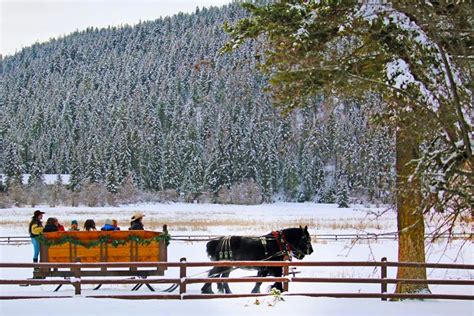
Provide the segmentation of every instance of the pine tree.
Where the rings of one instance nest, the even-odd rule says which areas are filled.
[[[116,162],[114,157],[113,156],[111,160],[109,163],[109,168],[107,172],[106,179],[106,187],[108,192],[112,194],[117,194],[118,192],[118,185],[119,187],[117,172],[116,168],[117,170]]]
[[[80,192],[83,181],[83,174],[80,166],[77,160],[78,159],[73,158],[70,174],[69,187],[72,192]]]
[[[63,188],[63,182],[61,174],[58,173],[55,181],[54,184],[51,189],[50,206],[53,207],[57,206],[60,202],[62,198]]]
[[[414,4],[400,1],[368,3],[342,2],[331,4],[309,1],[296,5],[285,2],[278,2],[260,6],[248,3],[243,4],[254,16],[242,20],[234,26],[226,26],[231,38],[224,48],[229,52],[249,38],[257,38],[264,33],[268,46],[260,69],[269,74],[275,102],[286,112],[308,103],[308,98],[317,95],[337,95],[346,98],[357,98],[369,91],[381,95],[387,103],[385,122],[397,124],[396,146],[397,198],[400,261],[421,262],[425,261],[423,211],[438,203],[436,193],[441,193],[442,205],[447,206],[457,203],[454,214],[469,210],[472,199],[472,190],[468,193],[465,188],[472,188],[472,153],[470,133],[473,129],[469,114],[472,109],[471,85],[472,77],[469,58],[469,40],[465,30],[472,29],[472,8],[466,3],[454,5],[436,2]],[[426,268],[400,268],[397,275],[400,278],[426,279]],[[428,289],[428,284],[397,284],[397,292],[415,292]],[[433,194],[426,205],[421,205],[423,181]],[[431,144],[419,155],[422,143]],[[453,193],[448,196],[444,193],[449,187]],[[413,166],[412,161],[418,161],[418,168]]]
[[[20,158],[18,154],[17,147],[12,143],[8,143],[5,158],[5,171],[6,179],[5,181],[7,190],[13,186],[22,186],[22,170],[21,165]]]
[[[343,179],[339,178],[338,184],[337,185],[336,202],[339,208],[348,208],[349,206],[349,201],[347,191],[347,182]]]
[[[386,165],[371,165],[366,178],[361,163],[368,156],[358,151],[354,141],[344,136],[359,130],[368,145],[371,141],[363,122],[357,122],[346,113],[355,108],[346,100],[317,96],[308,103],[308,108],[295,115],[284,117],[272,107],[269,95],[262,92],[268,78],[255,70],[258,60],[253,57],[262,53],[261,42],[246,43],[233,55],[216,54],[228,36],[220,29],[224,20],[234,21],[248,15],[236,3],[220,9],[201,10],[198,14],[150,21],[135,27],[111,28],[78,32],[52,42],[34,46],[3,60],[2,113],[0,132],[5,141],[5,158],[9,144],[14,143],[18,174],[29,172],[33,162],[42,167],[44,173],[71,173],[76,194],[80,184],[85,185],[89,177],[105,184],[112,154],[116,159],[118,182],[123,183],[129,174],[133,174],[133,186],[150,191],[178,190],[185,196],[210,191],[211,177],[220,183],[213,190],[221,188],[240,188],[240,184],[256,185],[267,201],[286,194],[285,199],[291,201],[316,199],[322,195],[326,181],[332,181],[337,170],[347,175],[349,193],[371,191],[376,197],[394,182],[387,175],[393,172],[393,160]],[[329,124],[327,117],[336,107],[345,109],[341,116],[337,111]],[[3,158],[3,172],[9,168],[6,164],[16,160]],[[374,148],[367,146],[367,153],[378,151]],[[327,188],[332,196],[336,188]]]

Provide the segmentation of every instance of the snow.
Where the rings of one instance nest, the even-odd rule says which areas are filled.
[[[18,316],[43,315],[53,316],[58,315],[90,315],[105,312],[109,315],[128,315],[132,314],[144,316],[151,315],[251,315],[322,315],[326,316],[339,315],[363,316],[372,315],[396,316],[403,315],[447,315],[468,316],[473,307],[473,302],[435,301],[420,302],[416,301],[392,302],[384,302],[365,299],[356,300],[352,299],[309,298],[299,297],[285,297],[285,302],[279,302],[273,307],[267,305],[273,300],[269,298],[259,298],[260,304],[256,306],[255,299],[245,299],[187,300],[180,301],[162,300],[145,300],[137,301],[102,299],[88,299],[79,297],[70,299],[54,299],[54,306],[51,300],[45,300],[25,301],[21,300],[3,301],[1,309],[2,315],[14,315]],[[24,308],[18,308],[19,304]]]
[[[359,17],[364,19],[370,23],[377,18],[382,17],[385,25],[394,24],[399,29],[406,32],[406,35],[399,35],[398,42],[407,42],[412,41],[427,51],[433,51],[432,56],[435,61],[430,62],[430,65],[426,67],[426,75],[429,79],[426,85],[415,79],[405,61],[401,59],[397,59],[391,62],[387,66],[387,76],[391,84],[391,78],[395,80],[394,87],[405,90],[409,83],[413,84],[417,87],[422,98],[422,101],[436,110],[439,108],[439,100],[446,100],[452,98],[450,90],[452,89],[448,74],[451,72],[454,82],[458,89],[464,85],[461,71],[453,64],[449,55],[445,56],[450,68],[449,72],[441,54],[442,50],[437,43],[433,42],[422,28],[413,20],[407,15],[392,8],[392,5],[383,1],[376,3],[369,2],[360,6],[358,10],[354,15],[357,19]],[[467,89],[462,90],[470,96],[472,92]],[[425,60],[419,60],[417,64],[422,65]],[[465,112],[463,116],[470,117]],[[397,73],[397,78],[392,74]]]
[[[410,70],[409,65],[403,59],[399,58],[390,62],[386,64],[387,79],[392,83],[395,88],[402,90],[407,90],[408,86],[411,84],[415,85],[419,90],[421,94],[424,99],[423,101],[439,109],[439,103],[435,96],[431,92],[422,82],[416,80],[412,74]]]
[[[44,181],[44,183],[48,185],[52,185],[56,183],[58,174],[45,174],[43,175]],[[70,174],[61,174],[62,185],[63,184],[69,184]],[[28,183],[29,178],[31,174],[23,174],[22,177],[22,183]],[[4,174],[0,174],[0,181],[2,181],[4,185],[6,180],[6,175]]]
[[[134,300],[94,299],[84,297],[93,294],[133,294],[129,291],[133,285],[104,285],[99,291],[92,291],[93,286],[82,284],[82,296],[74,296],[74,288],[67,284],[54,294],[55,285],[22,287],[7,285],[0,286],[0,295],[66,295],[75,297],[49,299],[0,301],[0,315],[89,315],[104,311],[116,315],[212,315],[302,315],[447,315],[451,313],[458,315],[472,315],[473,302],[441,300],[386,302],[376,299],[342,299],[283,296],[284,301],[276,301],[274,296],[259,297],[256,305],[256,298],[197,300]],[[99,223],[112,215],[125,222],[135,210],[146,214],[144,221],[145,227],[158,229],[162,223],[168,223],[171,235],[184,234],[240,234],[264,235],[271,229],[283,228],[293,223],[309,223],[312,236],[325,233],[343,233],[367,231],[381,233],[393,231],[396,227],[395,213],[384,208],[365,208],[361,206],[353,206],[348,209],[340,209],[331,204],[295,203],[281,203],[246,206],[234,205],[190,204],[175,203],[171,204],[145,204],[128,206],[100,208],[38,207],[46,213],[45,217],[54,216],[64,220],[74,218],[80,220],[92,217]],[[355,243],[350,240],[329,241],[315,239],[313,243],[314,253],[303,261],[356,261],[379,260],[385,256],[390,261],[397,261],[397,242],[393,240],[366,241]],[[473,263],[472,244],[463,244],[461,240],[447,244],[443,242],[431,244],[427,247],[427,262]],[[1,209],[0,236],[25,236],[25,226],[34,209],[30,208]],[[377,269],[356,267],[326,268],[298,267],[299,276],[316,277],[377,277],[381,274]],[[328,284],[290,283],[290,292],[380,292],[380,284]],[[205,242],[172,241],[168,249],[168,261],[177,262],[184,256],[188,262],[208,261],[205,251]],[[31,244],[17,246],[11,245],[0,245],[0,262],[29,262],[32,254]],[[472,279],[472,274],[465,270],[428,269],[429,278]],[[472,287],[433,285],[429,287],[433,293],[465,294],[473,292]],[[31,277],[31,269],[1,269],[0,278],[14,279]],[[231,283],[230,287],[234,293],[249,293],[254,284]],[[188,268],[187,275],[193,277],[204,277],[207,268]],[[202,284],[188,284],[186,293],[199,294]],[[237,270],[231,273],[233,277],[255,275],[255,271]],[[169,268],[164,275],[170,278],[179,278],[179,268]],[[396,269],[388,268],[388,277],[395,277]],[[143,287],[136,294],[152,294],[149,290]],[[170,285],[152,285],[158,292]],[[193,228],[191,222],[209,221]],[[270,283],[263,283],[262,291],[266,290]],[[393,293],[393,286],[389,286],[388,291]],[[371,217],[369,213],[377,214],[377,218]]]

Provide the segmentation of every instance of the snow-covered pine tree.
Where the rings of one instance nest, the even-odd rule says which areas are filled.
[[[304,200],[321,191],[323,182],[334,176],[334,172],[323,173],[340,160],[337,169],[348,175],[349,189],[368,190],[358,167],[365,158],[357,146],[344,148],[355,141],[347,139],[340,140],[325,117],[333,111],[328,105],[326,113],[317,110],[319,102],[330,101],[319,98],[310,102],[308,110],[302,111],[298,117],[282,116],[272,107],[270,97],[261,91],[269,79],[255,70],[262,47],[258,42],[247,43],[235,54],[217,54],[227,37],[220,27],[225,20],[232,21],[248,15],[236,3],[222,8],[204,9],[190,15],[181,15],[141,23],[134,27],[129,26],[79,31],[49,43],[37,44],[3,60],[2,93],[2,122],[0,127],[5,146],[1,172],[8,174],[10,159],[6,157],[11,143],[15,144],[16,169],[26,173],[32,160],[44,167],[43,173],[71,173],[73,180],[86,178],[90,155],[94,153],[97,173],[94,177],[104,182],[113,147],[116,153],[118,179],[121,184],[129,173],[134,175],[133,185],[150,191],[177,190],[194,192],[210,190],[209,180],[219,178],[218,173],[224,172],[226,186],[231,187],[240,183],[256,183],[268,202],[286,189],[304,193]],[[347,131],[360,131],[361,137],[371,137],[360,123],[348,118],[341,122]],[[217,164],[213,160],[226,140],[227,162]],[[310,131],[300,128],[311,121],[314,138],[309,137]],[[284,184],[290,165],[294,166],[294,175]],[[348,154],[342,158],[340,150],[334,151],[334,141]],[[296,200],[300,194],[288,193],[286,200]],[[290,164],[286,154],[294,151],[296,155]],[[311,172],[312,160],[309,153],[314,150],[316,158]],[[311,181],[316,176],[325,180]],[[394,173],[390,165],[387,173]],[[301,133],[301,139],[292,139]],[[228,140],[220,139],[223,134]],[[219,131],[228,129],[225,134]]]
[[[119,187],[118,177],[117,172],[117,166],[116,161],[114,156],[112,156],[111,160],[110,160],[108,165],[109,167],[107,171],[106,178],[106,187],[108,192],[114,195],[118,193]]]
[[[336,200],[336,202],[339,208],[348,208],[349,206],[349,200],[348,196],[347,181],[343,178],[345,177],[339,177],[337,185]]]
[[[309,1],[299,3],[277,2],[260,6],[249,3],[243,5],[254,15],[249,19],[243,19],[232,27],[225,27],[232,37],[225,47],[230,52],[247,40],[264,35],[267,46],[261,66],[262,70],[271,76],[272,91],[276,102],[287,112],[306,104],[308,96],[337,94],[346,98],[358,98],[368,91],[381,95],[386,103],[384,123],[396,125],[396,174],[397,188],[396,197],[399,231],[399,261],[425,262],[423,211],[436,210],[441,205],[456,217],[465,212],[472,213],[472,128],[472,82],[470,38],[465,31],[473,28],[471,3],[446,3],[435,1],[416,3],[399,1],[339,2],[332,3]],[[426,280],[426,268],[399,267],[397,277]],[[398,283],[395,291],[404,293],[429,291],[427,283],[413,284]]]

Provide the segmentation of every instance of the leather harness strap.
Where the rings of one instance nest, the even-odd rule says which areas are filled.
[[[287,260],[291,260],[291,253],[292,251],[291,246],[287,241],[283,232],[279,231],[273,231],[272,234],[273,236],[276,240],[281,252],[285,253]]]
[[[265,257],[268,257],[267,245],[267,241],[266,237],[262,236],[261,238],[260,236],[260,241],[261,241],[263,248],[264,246],[264,251]]]

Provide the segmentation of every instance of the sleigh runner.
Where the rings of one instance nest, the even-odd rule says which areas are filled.
[[[79,262],[85,263],[106,262],[167,262],[167,247],[170,238],[165,224],[163,232],[149,231],[94,231],[60,232],[45,233],[40,238],[40,263],[56,263]],[[165,267],[157,267],[156,269],[140,270],[136,268],[108,270],[104,268],[81,271],[82,276],[136,276],[145,277],[155,275],[164,276]],[[42,268],[34,271],[34,278],[57,277],[72,277],[74,273],[70,270],[47,269]]]

